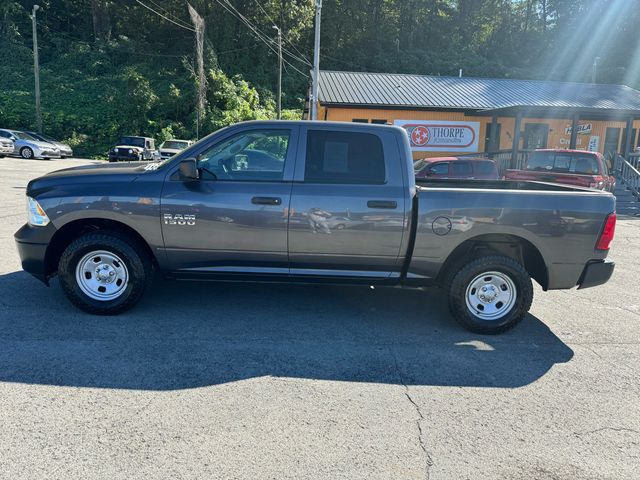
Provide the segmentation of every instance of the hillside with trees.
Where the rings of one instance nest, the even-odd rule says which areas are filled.
[[[640,58],[636,31],[640,21],[640,11],[635,2],[623,0],[323,0],[321,69],[456,75],[462,68],[465,76],[591,81],[593,64],[597,57],[597,82],[639,86]],[[37,14],[44,132],[70,141],[79,154],[102,155],[119,134],[151,135],[160,141],[168,137],[196,138],[196,77],[193,33],[186,0],[40,0]],[[285,118],[300,117],[309,83],[313,41],[314,0],[192,0],[191,4],[205,20],[206,103],[199,136],[240,120],[274,118],[277,75],[276,25],[282,30],[285,65],[283,76],[283,104]],[[34,128],[33,63],[30,13],[34,1],[0,0],[0,127]]]

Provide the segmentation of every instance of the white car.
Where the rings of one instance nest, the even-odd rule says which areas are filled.
[[[166,159],[171,157],[190,146],[195,142],[188,140],[170,139],[165,141],[161,144],[159,148],[160,154],[162,159]]]
[[[14,142],[8,138],[0,137],[0,158],[13,154],[15,148],[14,146]]]
[[[14,145],[13,155],[18,155],[26,159],[42,158],[40,159],[60,158],[61,154],[59,148],[47,142],[40,141],[28,134],[21,131],[4,129],[0,129],[0,137],[13,141]]]

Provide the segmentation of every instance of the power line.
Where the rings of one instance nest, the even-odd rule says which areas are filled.
[[[277,55],[278,53],[272,45],[273,41],[258,29],[241,14],[227,1],[228,6],[220,0],[216,0],[226,11],[246,25],[256,36],[259,39],[264,43],[265,43],[270,50]],[[284,58],[283,61],[300,74],[307,78],[308,75],[303,72],[296,67]]]
[[[268,19],[275,24],[277,24],[273,18],[268,14],[266,10],[262,7],[261,3],[257,0],[255,0],[255,2]],[[286,36],[282,36],[286,42],[302,57],[304,58],[305,56],[304,54],[300,52],[297,48]],[[311,62],[307,62],[308,65],[311,66]]]
[[[277,47],[277,42],[263,32],[254,25],[231,4],[229,0],[224,0],[224,5],[220,0],[216,0],[221,6],[251,29],[262,41],[271,45],[271,49],[276,53],[275,47]],[[309,66],[312,64],[307,60],[298,56],[283,48],[283,52],[290,56],[291,58],[301,62]]]
[[[189,24],[186,22],[178,18],[172,16],[172,14],[167,8],[160,5],[153,0],[148,0],[149,2],[158,8],[162,10],[163,10],[164,14],[169,16],[171,15],[173,19],[174,20],[179,23],[186,27],[191,28]]]
[[[186,26],[181,24],[166,16],[150,7],[139,0],[135,0],[137,3],[153,12],[154,13],[168,21],[182,28],[190,31],[195,32],[195,29]]]

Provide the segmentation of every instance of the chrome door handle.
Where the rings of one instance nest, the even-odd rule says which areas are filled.
[[[253,197],[251,201],[253,203],[251,204],[262,205],[279,205],[282,203],[282,199],[278,197]]]

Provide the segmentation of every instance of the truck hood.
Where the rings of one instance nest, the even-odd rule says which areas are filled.
[[[51,172],[41,177],[32,180],[27,186],[27,195],[32,196],[44,191],[48,190],[72,183],[76,185],[80,183],[87,184],[93,183],[116,182],[129,182],[133,181],[140,175],[155,170],[156,163],[142,162],[120,162],[118,163],[103,163],[73,167]]]

